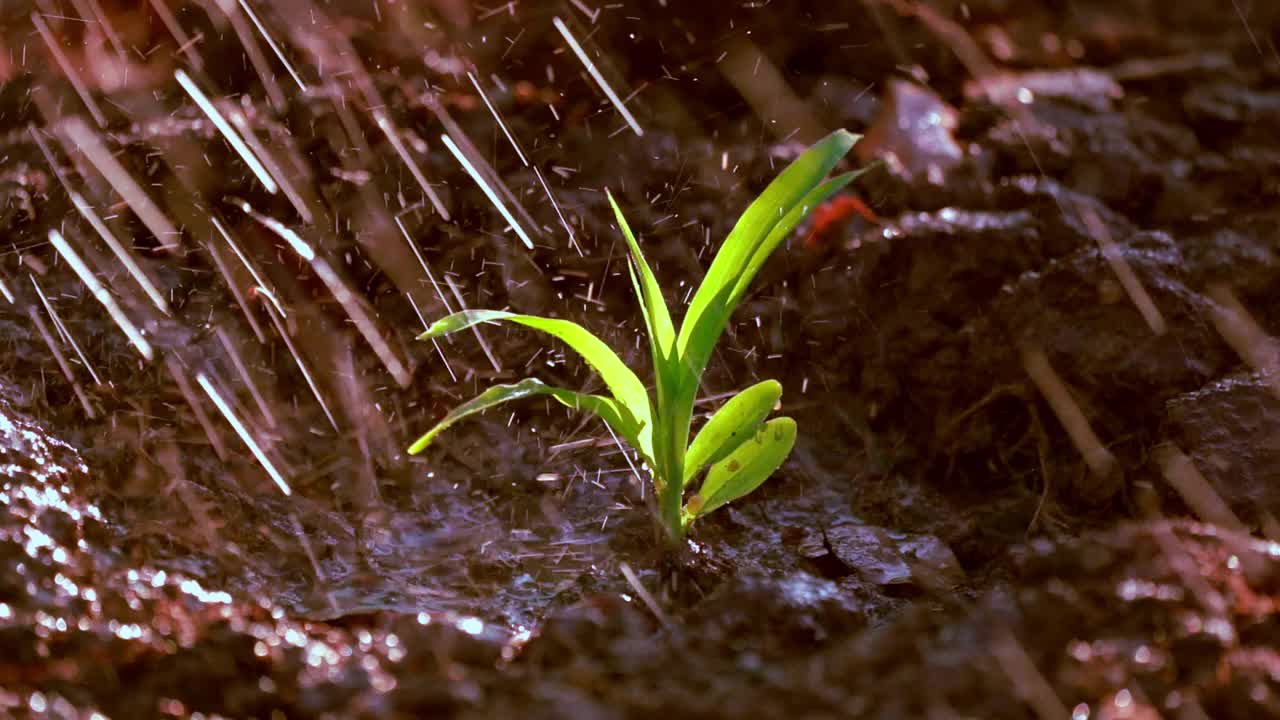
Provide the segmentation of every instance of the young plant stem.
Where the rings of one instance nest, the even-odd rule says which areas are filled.
[[[683,493],[683,463],[690,425],[689,414],[685,413],[679,422],[673,423],[668,437],[664,438],[666,445],[666,459],[662,474],[664,486],[660,495],[660,510],[661,520],[669,545],[677,549],[683,540],[684,530],[681,520]]]

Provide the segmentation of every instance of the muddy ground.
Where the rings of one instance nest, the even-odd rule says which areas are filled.
[[[1280,11],[1267,2],[936,2],[592,3],[334,2],[183,3],[43,2],[0,5],[0,281],[0,715],[18,717],[497,717],[1280,718],[1280,541],[1274,333],[1280,331],[1276,195],[1280,185]],[[762,377],[778,377],[802,432],[792,459],[757,494],[700,522],[679,559],[659,552],[646,489],[602,424],[541,402],[516,404],[457,426],[420,458],[402,449],[450,407],[490,383],[532,375],[576,388],[600,386],[578,360],[524,332],[494,326],[433,346],[412,337],[459,303],[573,318],[610,340],[645,377],[645,349],[604,187],[616,193],[673,303],[685,300],[740,210],[806,143],[839,126],[867,135],[847,165],[879,164],[772,259],[710,366],[703,409]],[[56,229],[82,254],[153,351],[147,361],[51,243]],[[257,175],[174,76],[177,69],[205,92],[266,167]],[[554,24],[560,18],[634,116],[634,128],[600,89]],[[212,387],[292,492],[287,497],[204,389]],[[513,228],[440,138],[447,133],[520,226]],[[280,231],[293,229],[343,283],[337,293]],[[149,297],[102,235],[118,236],[158,292]]]

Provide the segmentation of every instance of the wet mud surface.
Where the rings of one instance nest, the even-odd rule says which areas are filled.
[[[1275,203],[1280,184],[1280,14],[1266,4],[1028,3],[771,3],[730,7],[521,3],[487,9],[443,0],[429,4],[258,3],[256,19],[227,3],[15,3],[0,10],[0,712],[16,717],[517,717],[1280,718],[1280,497],[1273,482],[1280,414]],[[685,300],[740,210],[808,141],[837,126],[863,133],[856,164],[880,163],[797,232],[766,268],[712,362],[701,411],[762,377],[777,377],[801,432],[793,458],[756,494],[699,522],[681,557],[660,554],[643,482],[603,425],[535,400],[462,423],[419,458],[402,450],[436,418],[489,383],[532,375],[570,387],[600,386],[578,360],[526,333],[493,326],[434,345],[412,341],[426,322],[464,304],[573,318],[609,340],[645,377],[645,349],[604,187],[618,196],[673,304]],[[54,229],[79,251],[153,350],[148,362],[52,244]],[[178,68],[210,97],[279,184],[273,194],[175,78]],[[553,25],[557,16],[583,45],[644,131],[633,132]],[[146,293],[102,236],[119,236],[160,299]],[[505,219],[442,136],[491,184]]]

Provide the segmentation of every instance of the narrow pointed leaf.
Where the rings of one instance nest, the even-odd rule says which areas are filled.
[[[738,279],[760,245],[768,238],[771,231],[821,183],[823,179],[856,142],[857,136],[840,129],[814,145],[787,167],[745,211],[715,257],[684,318],[676,341],[677,351],[695,376],[700,376],[712,349],[722,332],[728,313],[726,306],[734,295]]]
[[[673,395],[682,385],[681,368],[675,355],[675,329],[660,287],[636,239],[612,193],[606,193],[630,252],[629,272],[637,297],[640,301],[649,338],[654,370],[656,391],[655,417],[667,418],[669,422],[657,423],[652,434],[653,454],[658,475],[660,495],[668,497],[673,509],[678,508],[683,486],[665,482],[669,477],[678,480],[684,476],[678,463],[688,440],[687,429],[683,436],[679,436],[679,423],[669,421],[673,416],[669,409],[673,403]]]
[[[701,429],[690,446],[685,458],[684,481],[686,485],[707,465],[718,462],[755,435],[760,425],[777,404],[782,392],[782,386],[775,380],[767,380],[750,387],[737,394],[722,406]]]
[[[858,170],[840,175],[824,182],[815,188],[790,210],[769,233],[764,242],[759,245],[736,282],[734,293],[728,303],[728,312],[732,312],[766,261],[786,239],[796,227],[814,210],[869,169],[863,168]]]
[[[651,412],[648,394],[643,384],[632,370],[601,340],[579,325],[571,321],[490,310],[467,310],[450,315],[432,324],[418,339],[430,339],[467,329],[479,323],[501,321],[516,323],[548,334],[564,342],[583,357],[586,361],[601,377],[619,404],[629,412],[641,426],[638,449],[648,457],[652,457],[651,426]]]
[[[666,358],[674,341],[675,333],[669,310],[655,277],[643,254],[639,245],[620,208],[611,193],[606,193],[620,228],[629,248],[632,267],[638,276],[638,294],[643,306],[646,323],[652,340]]]
[[[750,249],[767,235],[768,230],[793,206],[802,200],[831,170],[847,153],[858,139],[854,134],[839,129],[812,146],[793,162],[748,206],[714,258],[703,283],[690,305],[689,314],[698,314],[727,278],[736,276],[741,263],[750,255]]]
[[[797,427],[795,421],[788,417],[780,417],[769,421],[762,426],[754,437],[746,441],[726,457],[712,466],[698,495],[690,501],[691,506],[696,506],[695,518],[704,515],[755,490],[778,469],[789,454],[795,442]]]
[[[438,423],[409,447],[409,454],[417,454],[429,446],[436,436],[460,420],[506,402],[536,396],[551,396],[566,406],[598,415],[617,433],[638,449],[638,439],[640,427],[634,417],[614,399],[582,393],[546,384],[534,378],[527,378],[515,384],[492,386],[474,398],[453,409]]]

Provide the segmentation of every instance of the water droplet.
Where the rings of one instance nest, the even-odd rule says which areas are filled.
[[[1130,691],[1126,689],[1122,689],[1115,695],[1114,703],[1117,708],[1128,708],[1132,702],[1132,697]]]
[[[456,627],[460,630],[470,635],[477,636],[481,634],[484,630],[484,622],[478,618],[472,617],[468,617],[462,619],[457,622]]]

